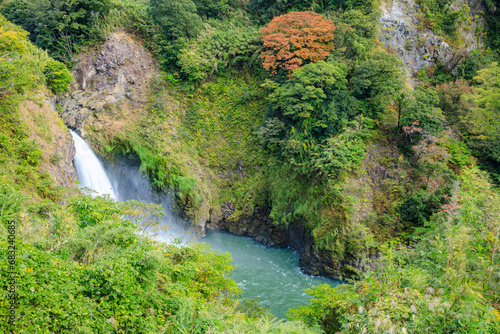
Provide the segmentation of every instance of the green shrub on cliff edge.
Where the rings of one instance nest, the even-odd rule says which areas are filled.
[[[37,99],[36,94],[47,79],[44,74],[44,67],[52,61],[45,52],[33,46],[29,41],[27,32],[7,20],[0,14],[0,161],[0,179],[5,180],[16,189],[22,189],[27,192],[43,198],[57,199],[60,194],[58,189],[53,184],[47,173],[41,173],[37,167],[40,163],[42,152],[39,146],[29,138],[31,129],[23,122],[19,110],[19,104],[26,98]]]
[[[46,79],[46,83],[47,87],[57,94],[62,93],[69,92],[69,86],[73,78],[72,74],[65,65],[55,60],[51,59],[47,63],[44,68],[44,74]]]

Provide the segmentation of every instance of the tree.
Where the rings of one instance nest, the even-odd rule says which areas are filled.
[[[253,14],[265,24],[275,17],[286,13],[292,10],[299,11],[311,10],[312,11],[321,12],[328,7],[330,0],[250,0],[248,6]]]
[[[474,79],[479,85],[473,88],[473,94],[465,94],[463,98],[472,105],[469,113],[463,119],[472,144],[484,152],[488,158],[493,160],[497,166],[500,161],[500,68],[497,62],[493,62],[487,67],[478,71],[478,75]]]
[[[453,82],[441,84],[436,86],[437,91],[440,99],[439,105],[446,117],[447,123],[456,130],[463,131],[465,128],[463,122],[464,117],[469,113],[469,104],[461,97],[467,94],[472,94],[472,87],[469,86],[468,82],[461,78]]]
[[[29,42],[27,37],[28,33],[21,28],[11,23],[0,14],[0,111],[2,111],[1,105],[4,103],[9,104],[21,95],[24,91],[34,89],[43,77],[42,70],[44,62],[47,57],[45,52],[37,49]]]
[[[70,84],[73,79],[73,75],[64,64],[55,60],[51,59],[47,63],[44,68],[44,73],[46,80],[46,86],[50,89],[55,93],[60,93],[69,92],[69,88]]]
[[[263,145],[269,150],[295,167],[298,172],[305,176],[314,177],[320,176],[329,177],[337,176],[342,169],[357,163],[363,154],[362,143],[358,138],[358,134],[354,131],[350,133],[343,133],[348,126],[349,121],[356,116],[359,109],[357,100],[350,96],[347,90],[347,69],[343,63],[336,63],[320,61],[316,63],[310,63],[294,71],[292,78],[281,85],[269,79],[264,86],[271,90],[269,97],[271,110],[268,118],[259,132]]]
[[[399,66],[401,63],[399,56],[390,54],[383,51],[371,55],[367,60],[359,62],[354,71],[353,77],[351,82],[354,94],[359,98],[372,98],[378,95],[383,94],[391,93],[399,90],[402,86],[402,72]]]
[[[443,126],[444,117],[440,108],[438,108],[439,99],[436,90],[432,88],[427,88],[417,87],[414,91],[406,95],[405,98],[403,113],[401,117],[400,125],[410,127],[414,122],[418,121],[420,127],[423,131],[434,134],[442,130]]]
[[[199,15],[209,17],[220,17],[224,15],[232,7],[237,7],[238,5],[236,0],[193,0],[194,4],[196,5],[197,11]]]
[[[477,136],[484,136],[490,138],[498,138],[500,127],[500,68],[496,62],[489,65],[488,67],[478,71],[478,75],[474,79],[480,84],[473,89],[473,94],[465,95],[465,99],[473,104],[470,114],[466,118],[469,132]]]
[[[373,54],[365,60],[358,63],[354,70],[353,76],[350,82],[352,86],[352,91],[355,97],[359,99],[366,99],[368,108],[373,113],[381,111],[386,103],[396,95],[403,88],[403,76],[401,68],[402,63],[399,56],[382,51]]]
[[[14,0],[9,2],[1,9],[6,18],[16,24],[20,25],[30,33],[29,37],[36,46],[48,50],[51,56],[67,63],[72,60],[72,56],[79,46],[91,39],[96,38],[100,38],[99,33],[98,23],[101,18],[107,15],[111,7],[111,0],[35,0],[31,1],[23,0]]]
[[[319,14],[307,11],[305,12],[294,12],[274,18],[267,26],[261,29],[262,36],[264,47],[261,57],[263,61],[263,67],[268,70],[271,70],[271,74],[276,75],[279,68],[286,69],[290,77],[292,71],[307,63],[326,59],[335,46],[333,42],[335,26],[332,21],[326,20]]]
[[[169,34],[170,39],[175,39],[181,37],[191,37],[196,35],[201,28],[201,19],[198,15],[196,6],[192,0],[151,0],[149,9],[150,15],[157,24],[162,28],[163,32]]]
[[[336,53],[346,58],[354,60],[366,58],[375,46],[377,21],[375,15],[366,15],[358,10],[350,10],[343,13],[334,19],[334,23],[336,24],[335,45]]]
[[[279,117],[287,123],[294,126],[297,131],[315,137],[323,139],[329,135],[332,131],[331,126],[335,124],[335,120],[338,118],[335,112],[335,101],[332,100],[334,90],[345,90],[347,82],[345,78],[347,74],[346,66],[341,63],[329,63],[322,61],[313,64],[309,64],[293,72],[293,78],[281,85],[268,80],[266,86],[274,91],[268,96],[272,106],[279,113]]]

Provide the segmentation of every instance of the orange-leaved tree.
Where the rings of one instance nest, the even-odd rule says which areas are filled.
[[[264,69],[271,70],[272,76],[277,73],[278,68],[283,68],[288,70],[289,76],[293,70],[308,62],[315,62],[325,59],[334,48],[333,40],[335,27],[333,22],[325,19],[319,14],[309,11],[303,12],[293,12],[280,16],[276,17],[265,27],[260,30],[264,45],[264,49],[261,55]]]

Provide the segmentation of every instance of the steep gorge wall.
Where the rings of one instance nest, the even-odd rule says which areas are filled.
[[[71,86],[71,93],[57,101],[62,108],[61,117],[68,126],[79,131],[85,136],[85,127],[87,119],[90,119],[91,127],[97,131],[104,129],[107,125],[105,120],[100,119],[100,115],[105,109],[109,109],[118,104],[124,110],[130,111],[143,108],[146,102],[150,81],[158,72],[157,62],[139,41],[135,40],[131,35],[123,32],[114,32],[102,45],[81,54],[75,59],[77,63],[72,72],[75,78]]]
[[[436,35],[430,28],[425,26],[423,21],[424,17],[419,10],[419,5],[413,0],[386,0],[381,2],[380,9],[381,14],[378,20],[380,24],[379,38],[385,48],[399,54],[406,67],[408,74],[411,75],[426,67],[434,65],[439,61],[451,68],[455,67],[466,53],[484,45],[478,33],[485,24],[482,15],[483,6],[481,1],[473,0],[455,0],[452,5],[453,10],[457,10],[466,5],[470,7],[469,15],[471,19],[469,24],[458,29],[462,40],[460,47],[454,46],[442,36]]]

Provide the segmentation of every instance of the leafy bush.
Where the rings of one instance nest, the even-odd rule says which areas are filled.
[[[264,23],[268,22],[275,17],[285,14],[291,10],[298,11],[312,10],[318,12],[325,9],[329,5],[327,0],[314,1],[310,0],[282,0],[278,1],[268,0],[250,0],[249,5],[250,10],[256,17]]]
[[[269,117],[258,132],[264,146],[292,165],[296,166],[302,175],[316,176],[321,175],[326,177],[338,173],[338,169],[350,164],[349,158],[353,158],[353,164],[360,159],[354,159],[362,150],[362,145],[356,135],[342,134],[349,121],[358,113],[357,101],[350,96],[346,90],[346,66],[341,63],[329,63],[321,61],[315,63],[311,63],[293,72],[293,78],[281,85],[275,82],[268,80],[265,85],[271,92],[269,98],[271,109]],[[344,140],[353,145],[338,146]],[[342,152],[342,147],[347,150]]]
[[[238,6],[238,1],[236,0],[193,0],[196,6],[198,14],[202,16],[205,16],[209,18],[222,17],[230,10],[235,10]]]
[[[192,0],[151,0],[149,6],[149,13],[152,20],[158,24],[162,30],[162,34],[167,34],[166,39],[171,40],[182,37],[189,37],[196,36],[200,30],[201,26],[201,18],[197,15],[196,6]]]
[[[411,94],[407,95],[407,99],[400,123],[403,126],[410,127],[417,120],[420,128],[424,131],[429,133],[436,134],[443,129],[444,117],[442,111],[438,107],[439,100],[437,92],[434,88],[429,88],[417,87]]]
[[[488,49],[487,50],[483,50],[473,49],[462,64],[459,65],[457,72],[457,77],[462,78],[466,80],[473,80],[477,76],[477,72],[482,69],[486,67],[493,62],[498,61],[498,54],[495,53]]]
[[[402,220],[407,222],[411,222],[411,227],[423,227],[433,214],[437,212],[445,201],[443,197],[443,189],[438,189],[435,193],[430,193],[428,190],[420,189],[416,193],[408,195],[400,208],[400,212]]]
[[[451,156],[450,163],[455,166],[461,169],[465,167],[473,164],[474,160],[471,154],[471,150],[467,147],[465,143],[455,140],[451,140],[450,143],[445,145],[448,149]]]
[[[4,17],[0,14],[0,56],[4,61],[0,61],[0,103],[11,103],[26,91],[33,89],[42,81],[43,76],[42,71],[45,63],[48,57],[30,43],[27,37],[28,33],[19,27],[11,23]]]
[[[376,35],[376,28],[377,24],[375,15],[365,15],[359,10],[349,10],[339,15],[335,15],[332,19],[336,26],[336,31],[334,39],[335,47],[333,54],[337,54],[341,56],[341,58],[346,58],[355,61],[366,58],[372,51],[375,45]]]
[[[359,99],[365,99],[372,114],[376,114],[382,110],[383,106],[387,104],[391,97],[401,90],[403,84],[402,80],[403,76],[401,69],[401,61],[399,56],[390,54],[383,51],[372,54],[367,59],[356,64],[350,83],[352,87],[353,95]]]
[[[73,78],[72,74],[65,65],[55,60],[49,60],[45,66],[44,70],[44,74],[46,79],[46,86],[50,89],[55,93],[60,93],[69,92],[69,86]]]
[[[257,65],[258,61],[257,51],[260,51],[260,41],[258,29],[250,24],[246,18],[243,16],[234,20],[210,20],[206,23],[198,37],[188,42],[178,55],[178,63],[182,70],[190,80],[196,81],[203,80],[217,73],[232,67],[244,67],[248,68]]]
[[[426,28],[432,29],[437,34],[445,34],[450,39],[459,44],[461,43],[461,37],[459,33],[459,27],[469,25],[471,19],[469,14],[470,8],[466,3],[457,10],[453,10],[452,1],[450,0],[441,1],[437,0],[419,0],[420,9],[425,16],[425,20],[420,23]]]

